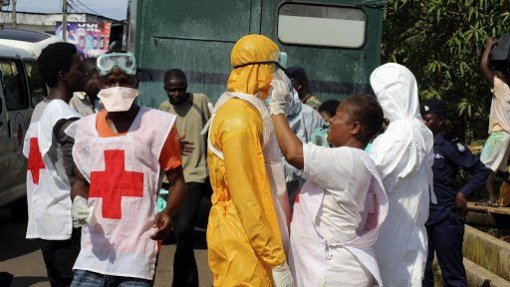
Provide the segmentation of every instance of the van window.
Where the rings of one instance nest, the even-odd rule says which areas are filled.
[[[28,108],[29,106],[28,98],[25,94],[23,88],[22,74],[20,73],[18,68],[20,65],[19,60],[0,59],[0,70],[2,78],[2,86],[6,103],[7,110],[19,110]],[[18,65],[15,63],[18,62]]]
[[[47,91],[46,86],[39,73],[36,61],[25,61],[25,68],[28,79],[31,98],[32,107],[34,107],[47,96]]]
[[[360,48],[365,44],[366,16],[363,10],[351,7],[333,6],[313,4],[297,3],[284,3],[279,7],[278,14],[278,26],[277,30],[279,40],[286,44],[293,44],[347,48]]]

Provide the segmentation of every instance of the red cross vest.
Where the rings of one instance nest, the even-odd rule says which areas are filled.
[[[96,128],[96,115],[90,115],[70,125],[65,132],[75,139],[73,150],[73,156],[76,165],[90,185],[88,204],[94,207],[95,224],[82,226],[81,250],[73,269],[90,271],[108,275],[138,278],[152,280],[154,276],[157,248],[157,242],[149,238],[155,231],[153,225],[156,213],[156,202],[162,177],[162,173],[159,160],[163,146],[177,117],[168,113],[148,108],[141,107],[126,135],[111,137],[100,137]]]
[[[53,147],[53,129],[56,123],[63,119],[78,118],[82,117],[63,101],[55,99],[47,103],[42,103],[38,105],[47,104],[41,112],[36,105],[32,119],[24,140],[23,153],[28,159],[26,182],[27,189],[28,211],[29,218],[27,228],[26,238],[39,238],[49,240],[63,240],[71,238],[72,230],[70,184],[66,176],[58,173],[54,163],[47,154]]]

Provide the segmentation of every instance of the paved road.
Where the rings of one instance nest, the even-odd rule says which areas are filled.
[[[41,287],[50,287],[49,283],[46,277],[46,273],[41,251],[36,241],[25,239],[26,223],[16,223],[11,221],[8,210],[0,208],[0,271],[6,271],[12,273],[15,277],[10,287],[24,287],[28,286]],[[156,274],[155,287],[171,286],[173,263],[173,255],[175,251],[175,245],[163,245]],[[212,286],[212,276],[207,265],[207,253],[205,249],[195,249],[195,254],[197,261],[199,274],[200,286]]]

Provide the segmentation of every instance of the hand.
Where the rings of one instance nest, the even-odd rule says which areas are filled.
[[[73,226],[75,229],[86,224],[94,224],[93,219],[93,214],[94,208],[88,206],[88,200],[83,197],[78,195],[74,199],[72,205],[71,214],[72,212]]]
[[[163,211],[157,214],[155,220],[153,227],[156,228],[156,232],[150,236],[151,239],[156,240],[163,240],[167,238],[170,233],[171,229],[171,218],[169,214],[164,209]]]
[[[456,210],[459,218],[464,219],[465,219],[466,216],[468,212],[467,205],[467,200],[465,196],[462,192],[457,192],[456,199]]]
[[[289,78],[281,71],[277,71],[275,74],[273,79],[271,83],[271,88],[269,93],[271,98],[271,101],[269,105],[271,115],[285,114],[287,102],[289,100],[291,92],[291,88],[292,86]]]
[[[275,287],[293,287],[294,285],[293,277],[292,277],[289,266],[288,265],[286,261],[284,264],[279,266],[273,267],[272,272],[273,279]]]
[[[488,37],[486,41],[486,45],[487,47],[491,47],[495,46],[498,42],[498,39],[497,39],[493,37]]]
[[[194,150],[194,143],[192,142],[187,141],[183,138],[185,138],[185,134],[182,134],[179,139],[181,151],[181,155],[187,155],[191,154]]]

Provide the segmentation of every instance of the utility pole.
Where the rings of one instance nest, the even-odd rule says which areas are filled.
[[[17,25],[16,12],[16,6],[17,0],[12,0],[12,8],[13,6],[12,12],[12,16],[13,28],[16,29],[17,29]]]
[[[63,0],[63,13],[62,28],[62,32],[63,40],[67,42],[67,0]]]

